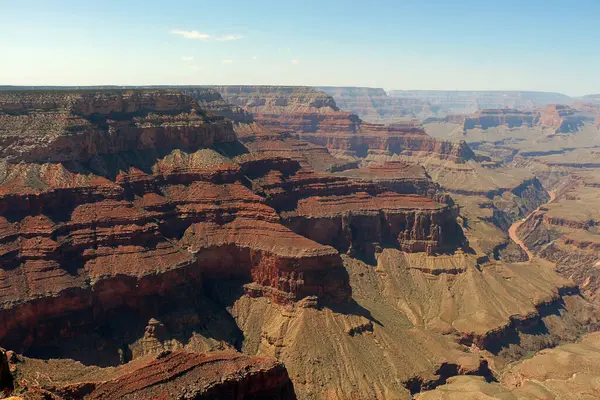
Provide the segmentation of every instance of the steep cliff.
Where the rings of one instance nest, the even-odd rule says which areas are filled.
[[[577,131],[589,118],[578,114],[575,110],[565,105],[550,105],[539,109],[531,111],[512,109],[489,109],[481,110],[465,118],[464,129],[467,130],[479,128],[484,130],[500,126],[505,126],[509,128],[522,127],[532,127],[536,126],[551,129],[553,133],[567,133]]]
[[[351,296],[347,276],[336,250],[297,235],[280,224],[277,212],[241,183],[245,177],[239,165],[213,150],[201,147],[237,143],[231,122],[219,119],[214,122],[191,110],[198,106],[190,98],[171,92],[125,92],[26,94],[17,102],[12,94],[0,112],[5,123],[12,144],[21,141],[21,145],[3,147],[0,199],[1,251],[1,343],[21,352],[50,345],[57,339],[54,333],[67,337],[109,322],[112,316],[128,310],[137,312],[142,322],[169,308],[193,305],[193,296],[186,298],[190,293],[199,292],[207,279],[237,279],[252,284],[252,295],[264,295],[283,302],[297,300],[309,295],[320,295],[324,300],[343,301]],[[64,121],[72,121],[64,112],[87,116],[81,129],[64,130]],[[59,126],[44,124],[37,129],[40,119],[61,121]],[[185,104],[188,109],[181,115],[179,104]],[[63,319],[68,314],[77,314],[77,319]],[[62,153],[51,146],[59,142]],[[81,150],[82,136],[88,148]],[[45,163],[57,158],[64,162]],[[33,158],[43,163],[29,163]]]
[[[120,152],[136,150],[153,150],[160,142],[163,149],[178,148],[190,150],[235,140],[230,123],[220,118],[211,118],[201,111],[194,100],[175,91],[161,92],[152,91],[98,92],[36,92],[14,93],[2,92],[0,99],[0,150],[0,156],[10,161],[43,162],[87,161],[99,154],[116,154]]]
[[[576,281],[580,286],[583,292],[588,298],[596,303],[600,301],[600,275],[597,270],[600,263],[600,236],[598,230],[600,223],[600,209],[597,204],[600,196],[600,188],[597,169],[587,170],[583,169],[571,172],[568,182],[559,192],[556,200],[542,208],[523,223],[517,233],[529,249],[538,256],[556,263],[556,269],[559,273]]]
[[[465,143],[455,143],[440,141],[429,137],[419,125],[409,122],[386,125],[365,123],[356,115],[339,109],[333,98],[324,93],[311,88],[297,87],[282,87],[246,86],[242,87],[216,87],[226,100],[245,109],[253,115],[256,121],[267,127],[286,132],[297,134],[300,139],[325,147],[335,155],[355,157],[365,157],[369,151],[381,151],[394,154],[401,153],[410,153],[433,154],[443,159],[450,159],[461,162],[474,156],[471,150]]]
[[[317,87],[316,89],[324,92],[333,97],[338,107],[343,110],[349,111],[357,115],[363,120],[370,123],[388,124],[414,118],[423,118],[433,113],[428,102],[426,101],[414,98],[403,98],[391,97],[382,89],[376,88],[354,87]]]
[[[539,117],[537,114],[531,111],[524,111],[513,109],[487,109],[479,111],[465,119],[464,126],[465,130],[477,128],[486,129],[492,127],[496,127],[501,125],[505,125],[510,128],[524,126],[532,126],[538,123]]]
[[[389,96],[401,98],[410,98],[428,102],[436,112],[437,117],[444,117],[449,114],[470,114],[479,110],[490,109],[502,109],[506,108],[519,109],[530,109],[552,104],[568,104],[574,100],[570,97],[559,93],[541,92],[509,91],[445,91],[423,90],[394,90],[387,93]]]

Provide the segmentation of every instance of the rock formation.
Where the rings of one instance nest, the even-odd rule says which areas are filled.
[[[269,87],[257,86],[227,87],[216,87],[226,100],[237,106],[242,107],[253,115],[256,121],[267,127],[295,134],[301,139],[327,148],[335,155],[345,155],[365,157],[369,151],[381,151],[394,154],[402,153],[433,154],[441,158],[462,161],[472,157],[472,151],[463,143],[453,143],[436,140],[428,136],[419,124],[409,123],[386,125],[364,123],[357,115],[339,109],[333,99],[324,93],[310,88],[294,87]]]
[[[64,400],[89,399],[168,399],[183,398],[206,399],[222,398],[237,399],[261,399],[265,398],[287,400],[296,398],[292,384],[283,365],[273,360],[230,353],[197,354],[182,352],[171,352],[167,351],[140,359],[116,368],[99,368],[68,360],[52,360],[46,362],[13,355],[10,367],[19,380],[16,390],[31,399],[44,399],[48,398]]]
[[[529,359],[512,367],[502,378],[500,383],[487,382],[479,377],[460,376],[449,379],[447,384],[435,390],[416,397],[420,400],[431,400],[442,399],[446,400],[475,399],[550,399],[563,400],[579,398],[587,398],[592,399],[600,396],[600,387],[597,382],[597,378],[600,373],[599,367],[600,363],[599,337],[597,333],[586,336],[580,343],[560,346],[554,349],[543,351]]]
[[[464,128],[467,130],[476,128],[486,129],[499,126],[504,125],[510,128],[524,126],[534,126],[538,121],[538,117],[534,112],[528,111],[524,111],[513,109],[486,109],[478,111],[465,119]]]
[[[279,224],[279,216],[265,201],[241,184],[243,173],[239,166],[215,151],[203,147],[236,142],[236,136],[230,122],[217,118],[213,121],[194,110],[193,100],[175,93],[142,92],[70,94],[26,94],[18,102],[12,94],[3,100],[2,119],[9,132],[2,136],[5,144],[0,200],[2,304],[2,344],[21,352],[54,339],[51,332],[60,330],[63,336],[74,334],[78,328],[103,321],[122,308],[137,310],[147,320],[152,312],[171,303],[186,302],[185,291],[198,291],[203,280],[235,277],[253,283],[252,292],[267,295],[278,301],[288,301],[311,295],[342,301],[351,295],[338,252],[301,237]],[[79,314],[76,322],[60,320],[68,312]],[[41,124],[46,120],[59,121],[60,125]]]
[[[67,399],[124,397],[129,398],[410,398],[411,394],[437,387],[456,375],[498,376],[508,361],[517,361],[532,351],[575,340],[595,323],[593,312],[572,281],[558,275],[548,261],[508,262],[510,250],[493,253],[504,242],[503,226],[543,202],[546,195],[530,172],[515,174],[489,158],[474,154],[468,145],[433,139],[416,124],[379,125],[366,123],[355,115],[339,110],[331,97],[309,88],[235,87],[220,88],[184,87],[173,89],[0,92],[0,345],[12,350],[0,362],[0,388],[10,394]]]
[[[541,107],[552,104],[567,104],[573,101],[573,99],[560,93],[538,92],[506,91],[451,91],[405,90],[393,90],[388,93],[388,96],[405,99],[414,99],[428,102],[435,111],[435,115],[430,115],[443,118],[447,115],[456,114],[471,114],[479,110],[490,109],[503,109],[507,108],[516,109],[532,109],[536,107]]]
[[[333,97],[338,107],[343,110],[352,112],[357,115],[363,120],[370,123],[385,124],[395,123],[421,117],[421,119],[434,113],[427,101],[415,98],[405,98],[391,97],[382,89],[376,88],[354,87],[317,87],[316,89],[324,92]]]
[[[481,110],[465,118],[464,125],[464,130],[469,130],[477,128],[484,130],[500,126],[505,126],[509,128],[522,127],[531,127],[538,126],[542,128],[549,128],[555,133],[567,133],[576,131],[589,119],[577,114],[576,111],[565,105],[550,105],[543,108],[532,111],[528,111],[513,109],[489,109]],[[445,122],[452,122],[452,119],[447,118]]]
[[[597,271],[600,264],[600,238],[597,227],[600,226],[600,210],[598,206],[598,199],[600,195],[600,183],[597,169],[580,169],[571,172],[566,185],[559,189],[556,200],[548,204],[532,215],[522,224],[517,233],[530,250],[540,257],[547,259],[557,264],[557,271],[563,275],[575,280],[581,287],[584,294],[592,301],[599,302],[600,286],[599,275]]]

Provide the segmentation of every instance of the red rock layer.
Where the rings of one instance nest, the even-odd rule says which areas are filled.
[[[209,119],[194,107],[200,107],[194,100],[175,91],[108,91],[104,92],[35,92],[14,94],[10,92],[0,93],[0,156],[11,160],[35,162],[85,161],[98,154],[115,154],[123,151],[156,149],[159,144],[162,150],[175,147],[190,150],[235,140],[230,123],[221,118]]]
[[[107,131],[112,141],[123,144],[113,148],[98,147],[93,140],[100,131],[94,130],[88,147],[92,153],[67,154],[65,163],[14,163],[2,161],[5,168],[0,175],[0,344],[22,351],[52,343],[56,336],[69,338],[90,327],[101,326],[123,310],[131,310],[147,321],[161,310],[182,308],[202,292],[203,282],[210,280],[232,280],[243,283],[247,293],[285,303],[316,295],[324,302],[345,302],[352,296],[348,276],[337,250],[371,252],[379,246],[393,246],[409,251],[445,251],[461,246],[464,239],[454,219],[455,209],[422,196],[391,193],[378,182],[331,175],[320,171],[344,169],[323,147],[275,132],[256,124],[238,123],[239,142],[231,125],[209,122],[199,110],[180,115],[179,95],[154,93],[148,95],[124,92],[122,100],[103,94],[78,94],[50,107],[38,99],[31,120],[18,126],[30,127],[41,108],[46,115],[69,103],[68,114],[83,115],[91,126],[118,123],[121,129]],[[173,114],[184,121],[186,135],[173,137],[163,148],[154,133],[169,123],[164,119]],[[82,131],[74,128],[71,135],[49,126],[40,138],[56,137],[73,149]],[[43,146],[33,142],[32,152],[11,154],[27,161],[32,154],[43,154]],[[371,137],[388,137],[392,127]],[[139,134],[134,141],[129,135],[131,125]],[[314,99],[313,106],[327,104],[327,99]],[[371,170],[391,174],[391,166]],[[181,104],[197,107],[184,96]],[[422,171],[405,172],[407,177],[414,172],[423,181]],[[8,118],[29,118],[24,115],[9,114]],[[183,149],[170,149],[180,141]],[[203,149],[206,144],[217,145],[214,149]],[[430,140],[426,135],[409,137]],[[164,116],[155,120],[154,111]],[[34,137],[37,131],[24,130]]]
[[[220,87],[216,88],[227,101],[243,108],[252,114],[255,120],[265,126],[279,131],[298,134],[301,139],[328,149],[347,153],[361,157],[365,157],[369,150],[386,151],[392,153],[425,153],[437,155],[441,158],[461,162],[473,156],[466,143],[455,144],[434,139],[428,136],[421,126],[409,123],[386,125],[364,123],[358,116],[338,109],[333,98],[320,91],[303,87],[249,87]]]
[[[387,162],[382,164],[372,164],[365,168],[356,169],[340,172],[336,175],[346,177],[350,179],[365,182],[373,182],[388,191],[404,194],[415,194],[430,198],[442,203],[450,203],[452,199],[446,194],[442,193],[440,188],[435,184],[422,166],[414,164],[410,164],[402,162]]]
[[[359,129],[361,121],[358,116],[339,110],[332,97],[308,87],[233,86],[215,87],[227,102],[243,108],[253,115],[255,121],[269,128],[273,128],[279,131],[296,132],[315,132],[319,131],[336,132],[355,132]]]
[[[550,105],[539,110],[539,124],[542,126],[554,128],[557,133],[566,133],[578,130],[583,124],[586,119],[582,116],[576,114],[575,110],[565,105]]]
[[[259,157],[266,158],[276,157],[283,158],[288,158],[298,162],[303,168],[307,168],[322,172],[334,172],[357,167],[357,163],[346,161],[333,157],[325,147],[316,145],[289,135],[282,134],[273,129],[264,127],[263,125],[256,123],[250,124],[238,124],[235,128],[240,141],[251,153],[247,159]]]
[[[264,294],[280,301],[296,300],[308,295],[321,295],[324,300],[346,300],[351,292],[338,254],[333,248],[322,246],[301,237],[279,224],[279,216],[265,201],[235,180],[237,174],[230,174],[230,181],[217,184],[205,180],[211,173],[209,169],[193,168],[179,174],[167,173],[159,167],[165,160],[156,163],[160,175],[119,175],[124,186],[112,185],[113,198],[102,198],[102,191],[87,193],[81,204],[77,204],[78,196],[63,189],[62,198],[72,199],[71,209],[64,210],[62,215],[52,215],[54,209],[45,205],[60,204],[61,196],[44,204],[39,198],[49,199],[56,190],[38,194],[37,201],[22,202],[22,218],[11,209],[0,218],[1,239],[0,299],[2,303],[0,337],[24,345],[35,342],[42,338],[32,336],[43,329],[30,330],[44,319],[93,308],[95,313],[102,314],[122,306],[141,307],[145,297],[155,295],[168,296],[182,285],[199,284],[203,278],[213,279],[234,277],[268,287]],[[223,170],[215,166],[213,180]],[[18,198],[14,192],[8,197],[17,202]]]
[[[492,109],[480,110],[464,119],[464,126],[465,130],[476,128],[487,129],[500,126],[506,126],[510,128],[526,126],[527,127],[540,126],[554,129],[555,133],[566,133],[575,131],[580,128],[587,119],[582,115],[578,115],[571,107],[564,105],[550,105],[533,111],[528,111],[513,109]]]
[[[454,249],[462,244],[462,238],[456,223],[456,214],[452,208],[429,199],[413,195],[400,195],[389,192],[374,196],[364,193],[341,196],[313,197],[299,201],[296,211],[284,213],[285,223],[295,231],[318,242],[351,252],[369,253],[379,246],[392,246],[408,252],[425,252],[430,253]]]
[[[240,166],[211,149],[188,152],[177,149],[162,155],[162,149],[126,151],[117,154],[98,148],[85,162],[35,164],[3,162],[4,168],[0,176],[0,344],[22,351],[51,339],[56,332],[65,337],[76,334],[78,329],[89,324],[100,324],[123,307],[151,315],[158,308],[186,300],[186,293],[201,291],[202,280],[232,278],[255,284],[247,290],[283,302],[296,301],[306,296],[319,295],[323,301],[345,301],[351,296],[348,278],[336,250],[301,237],[279,223],[279,216],[263,197],[257,195],[241,183],[246,178]],[[122,100],[106,99],[101,95],[87,94],[82,98],[99,102],[95,107],[75,96],[75,104],[91,115],[110,113],[117,105],[127,111],[130,107]],[[231,125],[207,125],[215,130],[207,134],[203,125],[188,131],[194,147],[213,142],[214,133],[227,126],[229,130],[220,138],[236,138]],[[287,159],[263,160],[261,168],[266,172],[300,168],[298,163]],[[165,100],[158,94],[147,108],[168,113],[172,104],[169,91]],[[58,129],[47,134],[77,141],[78,133],[67,135]],[[154,126],[143,125],[140,138],[153,137]],[[136,117],[120,115],[123,125],[131,125]],[[192,144],[180,136],[184,149]],[[116,131],[113,138],[119,143],[121,131]],[[144,102],[136,112],[146,112]],[[221,144],[236,146],[237,140]]]
[[[297,157],[299,169],[277,156],[293,154],[299,150],[283,139],[276,147],[271,145],[277,141],[261,141],[260,137],[255,136],[253,141],[243,139],[249,148],[258,149],[261,157],[243,155],[237,158],[246,177],[251,180],[254,191],[261,194],[284,218],[284,223],[297,233],[323,244],[332,245],[342,251],[358,251],[370,253],[378,246],[390,246],[402,248],[406,251],[424,251],[431,252],[452,250],[462,245],[465,238],[456,223],[457,210],[453,206],[452,200],[435,186],[422,167],[400,163],[392,163],[361,169],[350,169],[335,176],[316,172],[310,168],[312,160],[303,167],[302,159]],[[269,170],[264,167],[269,157],[276,157],[278,166]],[[402,196],[389,192],[390,190],[402,194],[411,194],[414,196]],[[396,218],[389,217],[395,213],[403,216]],[[365,235],[354,233],[356,231],[365,231]]]
[[[538,122],[538,115],[531,111],[524,111],[513,109],[487,109],[485,110],[481,110],[466,118],[464,124],[465,129],[471,129],[476,128],[487,129],[493,127],[504,125],[509,127],[532,126]]]
[[[98,385],[86,399],[123,399],[176,398],[185,393],[186,397],[201,399],[226,398],[234,399],[251,398],[294,399],[295,395],[285,367],[280,363],[263,359],[237,355],[224,354],[220,355],[202,355],[177,352],[167,355],[121,377]]]
[[[267,202],[280,212],[286,225],[295,232],[323,244],[331,245],[342,251],[357,250],[371,253],[376,246],[392,246],[413,252],[424,251],[430,252],[452,250],[462,245],[464,238],[456,222],[457,211],[450,201],[444,204],[418,194],[406,195],[389,192],[386,184],[381,184],[377,179],[351,179],[316,173],[308,169],[295,169],[285,168],[267,171],[252,166],[257,160],[247,162],[244,167],[257,192],[266,198]],[[400,192],[429,191],[430,196],[441,200],[450,200],[445,196],[437,192],[434,184],[427,177],[420,166],[415,172],[410,168],[404,170],[408,180],[413,173],[425,180],[423,188],[416,189],[413,185],[398,181],[386,182]],[[381,170],[389,172],[406,164],[391,164],[388,171],[385,167],[374,167],[371,172]]]
[[[383,123],[394,122],[403,118],[410,118],[415,115],[432,114],[430,105],[425,101],[412,98],[402,98],[390,97],[383,89],[359,87],[317,87],[316,90],[322,91],[333,97],[340,108],[351,112],[358,115],[362,120],[374,123]]]
[[[460,163],[473,158],[474,154],[465,141],[457,142],[441,141],[425,135],[388,135],[368,132],[363,134],[349,135],[300,134],[300,138],[309,142],[326,147],[330,150],[345,153],[359,157],[366,157],[369,151],[382,151],[391,154],[402,154],[410,156],[418,156],[422,155],[431,156],[436,156],[441,159],[445,159]]]
[[[50,367],[38,366],[32,371],[27,365],[37,360],[24,359],[18,360],[12,366],[21,378],[16,389],[30,399],[90,400],[113,399],[174,399],[178,398],[209,399],[296,399],[286,368],[282,364],[274,360],[231,353],[195,354],[178,351],[161,353],[153,360],[139,360],[118,368],[96,369],[91,373],[85,367],[66,361],[62,367],[70,370],[63,375]],[[64,376],[70,374],[66,382]]]

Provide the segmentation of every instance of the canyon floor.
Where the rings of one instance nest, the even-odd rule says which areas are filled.
[[[429,105],[385,97],[385,93],[341,88],[226,86],[112,89],[0,90],[0,393],[14,399],[444,399],[548,399],[599,398],[600,236],[600,143],[600,112],[593,106],[546,106],[533,110],[482,110],[468,115],[427,117]],[[423,113],[423,122],[407,117]]]

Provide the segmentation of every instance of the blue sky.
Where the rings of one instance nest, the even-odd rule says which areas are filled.
[[[61,85],[124,84],[260,84],[368,86],[389,89],[488,90],[532,90],[555,91],[577,96],[600,91],[600,0],[519,0],[490,1],[394,0],[346,1],[329,0],[279,1],[105,0],[101,2],[61,0],[0,0],[0,84]]]

